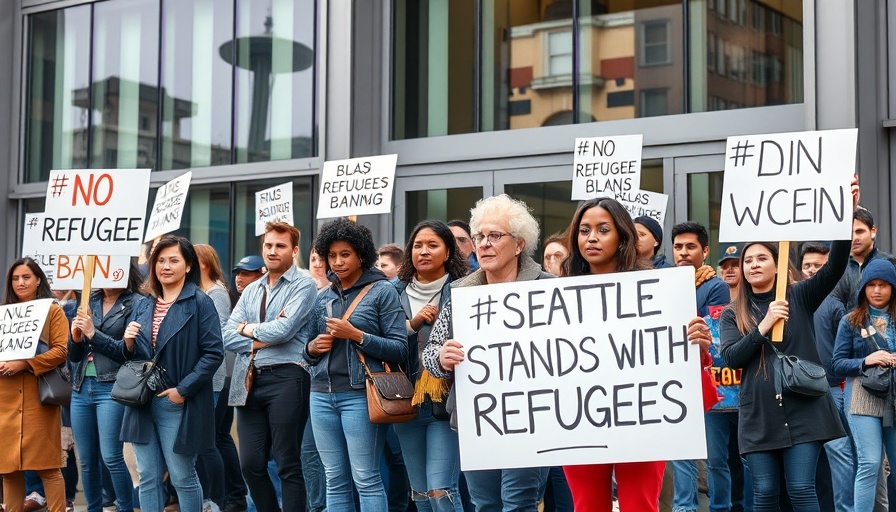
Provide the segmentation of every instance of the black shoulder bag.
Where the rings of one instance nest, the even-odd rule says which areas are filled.
[[[862,387],[869,393],[878,397],[886,397],[889,393],[892,381],[892,375],[891,368],[878,365],[865,367],[862,371],[861,380]],[[864,339],[871,341],[877,350],[882,350],[880,343],[884,341],[881,337],[879,332],[871,325],[870,318],[866,318],[864,330],[870,335]]]
[[[111,398],[118,403],[128,406],[137,407],[144,405],[149,402],[158,391],[164,388],[163,377],[164,369],[159,367],[156,362],[162,350],[158,350],[152,360],[131,360],[124,363],[119,369],[111,393]]]
[[[826,372],[822,366],[810,361],[805,360],[793,355],[786,355],[780,352],[770,340],[766,339],[777,357],[774,367],[776,397],[780,402],[784,394],[816,397],[821,396],[829,392],[829,385],[826,379]]]

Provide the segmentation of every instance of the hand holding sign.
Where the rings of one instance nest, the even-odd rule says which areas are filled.
[[[439,351],[439,361],[442,368],[448,371],[453,371],[456,365],[464,361],[464,353],[463,346],[457,341],[449,338],[441,347]]]
[[[13,360],[11,361],[0,362],[0,375],[7,376],[7,377],[16,375],[18,373],[30,369],[29,365],[26,361],[20,360]]]

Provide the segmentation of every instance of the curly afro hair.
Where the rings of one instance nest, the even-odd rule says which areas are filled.
[[[366,227],[357,223],[344,218],[339,218],[323,225],[314,243],[314,249],[324,260],[328,272],[330,269],[327,255],[332,244],[340,241],[348,243],[358,255],[361,261],[361,267],[364,271],[371,269],[377,260],[378,254],[374,244],[371,231]]]

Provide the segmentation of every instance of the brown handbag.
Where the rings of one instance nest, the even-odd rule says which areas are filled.
[[[414,389],[407,376],[402,371],[392,371],[388,363],[384,363],[384,372],[371,372],[367,365],[363,352],[356,346],[356,352],[367,376],[366,381],[366,391],[369,419],[371,423],[399,423],[413,420],[417,415],[417,406],[412,404]],[[370,284],[363,288],[349,306],[342,318],[347,321],[357,305],[374,284]]]

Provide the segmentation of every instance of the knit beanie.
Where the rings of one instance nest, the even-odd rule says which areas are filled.
[[[875,259],[868,263],[868,264],[862,272],[862,278],[859,293],[864,293],[865,286],[874,279],[879,279],[886,282],[896,289],[896,268],[893,263],[885,259]]]
[[[662,244],[663,234],[662,228],[656,220],[648,216],[641,216],[634,219],[633,222],[637,224],[640,224],[650,231],[652,235],[658,243]]]

